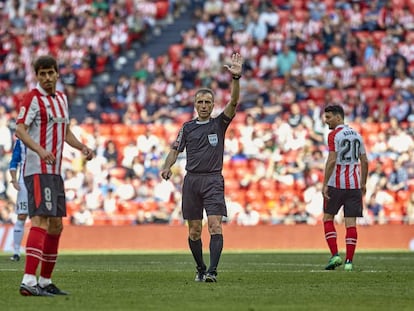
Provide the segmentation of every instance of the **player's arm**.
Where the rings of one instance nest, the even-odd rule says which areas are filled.
[[[365,154],[361,154],[360,156],[361,174],[361,190],[364,195],[366,192],[366,185],[368,173],[368,164],[369,166],[367,155]]]
[[[327,184],[331,175],[332,175],[334,169],[336,164],[337,153],[333,151],[330,151],[325,165],[324,177],[323,188],[323,194],[325,198],[329,199],[328,192],[328,188]]]
[[[168,180],[171,176],[172,175],[171,168],[175,163],[178,157],[179,151],[174,149],[171,149],[167,156],[167,157],[164,163],[163,167],[161,171],[161,175],[163,179]]]
[[[224,114],[230,119],[234,117],[238,103],[240,94],[240,85],[239,80],[241,76],[242,72],[243,59],[240,54],[236,53],[232,55],[232,62],[230,66],[226,65],[224,66],[232,75],[231,93],[231,97],[224,110]]]
[[[17,167],[18,167],[21,160],[21,145],[19,140],[17,140],[14,146],[11,159],[9,165],[9,171],[11,178],[11,182],[16,190],[20,190],[20,187],[18,183],[17,176]]]
[[[172,148],[168,154],[162,169],[161,171],[161,175],[163,179],[168,180],[171,176],[172,175],[171,168],[175,163],[178,157],[180,151],[173,149]]]
[[[24,144],[27,148],[29,148],[38,154],[41,159],[46,162],[51,164],[55,162],[55,157],[53,153],[46,150],[32,139],[28,132],[28,127],[26,124],[22,123],[18,123],[16,127],[16,131],[15,133],[16,137],[20,139]]]
[[[78,150],[82,152],[82,154],[87,158],[85,159],[90,160],[92,159],[94,154],[93,153],[92,149],[91,149],[78,140],[76,136],[74,135],[69,126],[67,126],[67,128],[65,140],[69,145]]]

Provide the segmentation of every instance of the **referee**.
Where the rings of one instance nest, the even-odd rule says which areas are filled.
[[[231,58],[231,66],[223,65],[232,76],[231,97],[223,112],[215,118],[211,117],[214,106],[214,94],[212,90],[205,88],[199,89],[195,94],[195,109],[198,115],[196,119],[184,123],[165,161],[161,174],[162,178],[169,179],[172,174],[171,169],[180,153],[186,150],[186,175],[183,182],[182,191],[182,206],[183,218],[188,221],[189,234],[188,242],[197,266],[195,281],[200,282],[217,282],[217,269],[223,247],[222,217],[227,215],[224,194],[224,179],[222,175],[224,146],[225,133],[236,112],[240,91],[239,80],[241,76],[243,60],[240,54],[234,53]],[[205,209],[208,219],[208,227],[210,235],[210,265],[208,269],[203,259],[201,235],[203,214]]]

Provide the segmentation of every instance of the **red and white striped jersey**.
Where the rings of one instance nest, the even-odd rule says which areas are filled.
[[[361,155],[366,153],[366,152],[363,140],[359,133],[347,125],[338,125],[328,136],[328,146],[329,152],[337,152],[336,166],[326,185],[341,189],[360,189],[361,182],[360,181],[360,164],[359,160]]]
[[[20,108],[16,123],[19,124],[24,123],[28,128],[28,132],[32,139],[48,151],[51,151],[55,155],[56,161],[54,165],[49,165],[42,161],[36,152],[27,147],[26,160],[23,170],[24,176],[29,176],[35,174],[61,174],[62,155],[66,134],[66,130],[69,123],[68,101],[66,95],[57,90],[55,96],[48,95],[38,84],[37,87],[27,93]]]

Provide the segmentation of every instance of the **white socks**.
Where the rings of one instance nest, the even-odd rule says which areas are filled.
[[[18,219],[15,224],[14,227],[13,235],[14,241],[14,254],[16,254],[20,255],[20,251],[22,239],[24,234],[24,227],[25,221],[21,220]]]
[[[52,283],[52,280],[48,278],[39,277],[39,281],[37,283],[36,277],[35,275],[25,274],[24,274],[23,278],[22,283],[29,286],[35,286],[36,284],[40,284],[38,285],[43,288],[47,286]]]

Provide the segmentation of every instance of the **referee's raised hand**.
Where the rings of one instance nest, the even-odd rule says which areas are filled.
[[[231,65],[224,65],[225,68],[234,76],[241,76],[242,72],[243,59],[241,55],[238,53],[234,53],[231,57]]]

